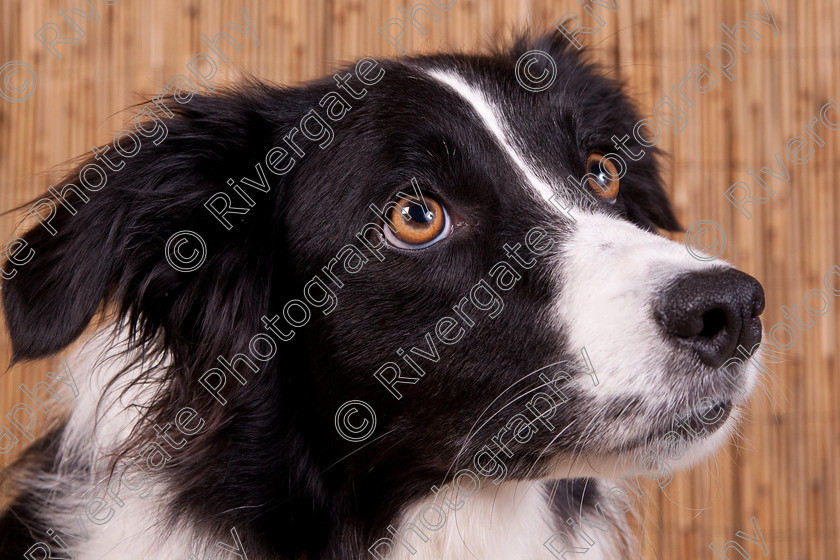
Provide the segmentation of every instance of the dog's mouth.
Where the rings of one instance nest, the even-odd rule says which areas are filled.
[[[734,408],[733,402],[729,399],[713,401],[712,399],[703,399],[702,403],[687,412],[675,415],[668,423],[655,428],[644,437],[631,443],[628,448],[644,447],[661,445],[662,441],[670,441],[670,445],[691,445],[699,442],[709,437],[726,424]],[[676,435],[676,441],[672,441]]]
[[[675,418],[675,424],[676,428],[672,430],[688,441],[699,439],[715,432],[726,423],[733,409],[733,404],[731,400],[723,400],[715,402],[706,403],[686,414]]]

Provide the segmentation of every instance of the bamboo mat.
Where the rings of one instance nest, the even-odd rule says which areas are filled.
[[[123,109],[156,92],[206,46],[198,39],[202,33],[212,37],[230,22],[243,25],[241,10],[245,5],[260,39],[257,48],[239,33],[240,51],[228,50],[231,62],[219,65],[216,84],[247,73],[287,84],[314,78],[362,55],[385,57],[398,54],[377,30],[397,14],[398,0],[217,1],[123,0],[113,6],[96,0],[100,21],[74,18],[86,34],[75,44],[60,45],[60,61],[35,39],[35,32],[52,21],[70,34],[70,28],[57,12],[86,7],[84,0],[5,0],[0,3],[0,62],[23,60],[37,70],[37,88],[31,98],[18,104],[0,100],[0,210],[16,206],[46,190],[67,161],[112,138],[132,114]],[[737,181],[753,182],[746,170],[775,165],[774,158],[831,97],[840,100],[840,7],[835,0],[768,0],[781,33],[775,37],[769,26],[750,20],[762,39],[738,32],[750,51],[738,50],[732,81],[721,78],[702,95],[695,92],[680,135],[664,128],[659,144],[668,154],[664,174],[683,226],[703,219],[718,222],[728,234],[723,256],[762,282],[767,294],[766,326],[785,320],[780,306],[800,306],[807,291],[822,287],[824,274],[840,261],[838,246],[838,170],[840,138],[822,128],[824,144],[807,164],[789,165],[790,182],[767,181],[777,192],[767,205],[750,205],[753,216],[748,220],[722,196],[727,187]],[[830,298],[831,308],[807,330],[796,330],[797,341],[772,368],[753,400],[739,438],[705,465],[679,475],[664,491],[651,487],[646,501],[634,508],[643,511],[645,558],[714,559],[708,544],[733,540],[737,531],[751,532],[750,519],[755,516],[773,559],[840,559],[840,424],[837,344],[840,325],[840,299]],[[728,40],[719,26],[745,20],[747,12],[764,13],[760,0],[621,0],[616,14],[591,1],[590,7],[604,18],[604,28],[583,40],[611,75],[623,80],[647,117],[665,94],[677,99],[673,89],[717,42]],[[584,12],[574,0],[459,0],[449,11],[436,11],[439,21],[426,21],[427,35],[410,27],[403,43],[408,52],[426,52],[444,48],[474,49],[511,36],[511,30],[531,24],[547,29],[567,11]],[[56,360],[14,367],[0,377],[0,411],[4,414],[21,400],[18,384],[42,381],[57,365]],[[4,241],[14,235],[20,215],[0,218]],[[6,336],[0,338],[0,363],[8,364],[9,346]],[[759,546],[740,540],[752,557],[762,557]],[[0,456],[2,467],[13,454]],[[586,15],[583,24],[598,25]]]

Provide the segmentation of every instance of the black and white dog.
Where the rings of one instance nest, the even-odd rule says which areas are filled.
[[[690,465],[725,443],[756,380],[763,292],[757,281],[719,260],[701,260],[655,232],[680,228],[660,183],[652,143],[639,136],[638,116],[623,92],[556,35],[542,36],[487,55],[435,55],[378,62],[368,58],[330,78],[289,89],[255,81],[234,90],[201,95],[185,86],[165,100],[154,100],[134,149],[101,150],[71,175],[48,228],[37,225],[23,236],[35,257],[3,285],[4,308],[17,362],[58,354],[82,336],[97,316],[99,329],[68,363],[80,390],[66,416],[7,472],[17,497],[0,521],[1,558],[149,559],[153,558],[346,559],[389,558],[534,560],[577,556],[594,559],[634,557],[629,521],[633,493],[607,483],[641,465],[641,475],[658,481],[666,468]],[[544,91],[521,87],[515,64],[532,49],[549,54],[528,68],[532,76],[556,69],[556,81]],[[76,176],[89,163],[108,167],[106,185],[86,190]],[[173,258],[202,254],[200,267],[174,267]],[[156,126],[167,137],[149,139]]]

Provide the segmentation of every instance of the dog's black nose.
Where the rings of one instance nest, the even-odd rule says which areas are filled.
[[[711,271],[688,273],[671,284],[659,301],[655,314],[668,333],[694,350],[703,363],[715,368],[720,367],[725,361],[734,356],[739,345],[749,352],[760,342],[762,325],[758,317],[764,309],[764,292],[760,283],[753,277],[734,269],[720,269]]]

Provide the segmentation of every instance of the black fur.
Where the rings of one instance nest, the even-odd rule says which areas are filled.
[[[580,350],[564,345],[564,336],[540,314],[553,289],[549,263],[541,260],[505,298],[505,312],[496,319],[476,313],[476,324],[455,346],[439,346],[440,362],[426,364],[426,375],[417,385],[400,385],[404,399],[397,401],[371,375],[399,349],[424,345],[423,335],[504,255],[503,243],[521,243],[527,230],[538,224],[560,240],[568,233],[561,220],[523,193],[520,178],[462,100],[422,74],[421,68],[450,67],[503,98],[528,150],[554,177],[583,176],[587,153],[613,151],[610,136],[631,133],[638,116],[619,89],[565,45],[565,38],[549,35],[487,56],[443,55],[380,62],[386,73],[340,122],[331,122],[336,140],[324,149],[301,139],[307,155],[284,177],[269,174],[270,193],[254,197],[255,207],[228,231],[202,206],[215,192],[233,193],[225,180],[255,176],[254,165],[336,84],[329,78],[290,89],[255,81],[217,94],[200,94],[184,105],[169,99],[168,137],[158,147],[148,143],[73,215],[60,208],[54,237],[38,225],[23,236],[37,255],[3,286],[4,308],[17,362],[55,354],[78,338],[98,312],[132,325],[134,345],[146,355],[167,354],[174,365],[160,372],[167,386],[144,411],[148,418],[120,451],[129,455],[155,436],[151,424],[169,422],[180,407],[193,407],[209,425],[157,475],[171,485],[168,514],[215,535],[236,525],[250,554],[284,558],[360,558],[407,504],[423,497],[449,473],[464,466],[510,416],[502,414],[485,425],[464,445],[466,430],[486,419],[485,408],[524,375],[554,361],[577,360]],[[460,224],[449,238],[419,252],[388,248],[383,263],[372,258],[358,275],[342,274],[337,308],[328,316],[314,309],[312,320],[257,373],[247,372],[248,384],[225,393],[229,404],[221,407],[196,380],[218,360],[247,350],[249,337],[264,330],[258,319],[278,313],[366,222],[380,220],[367,206],[387,203],[413,177],[456,215]],[[617,204],[601,208],[646,228],[679,228],[661,184],[651,151],[640,162],[632,162]],[[377,439],[363,446],[340,439],[332,423],[336,407],[355,397],[370,403],[378,413]],[[552,53],[559,67],[558,84],[540,96],[519,88],[512,69],[520,53],[536,48]],[[185,228],[199,233],[208,244],[208,261],[192,274],[175,271],[164,259],[164,244],[172,234]],[[510,465],[513,480],[540,471],[548,457],[538,455],[555,435],[545,431],[518,450]],[[31,534],[20,526],[7,532],[3,550],[16,559],[45,529],[34,525]],[[556,511],[568,516],[583,497],[580,485],[558,485]],[[584,427],[578,424],[554,444],[557,452],[571,452]],[[496,403],[533,392],[541,383],[530,377]],[[2,524],[22,518],[32,502],[17,502]],[[573,389],[565,415],[577,414]]]

